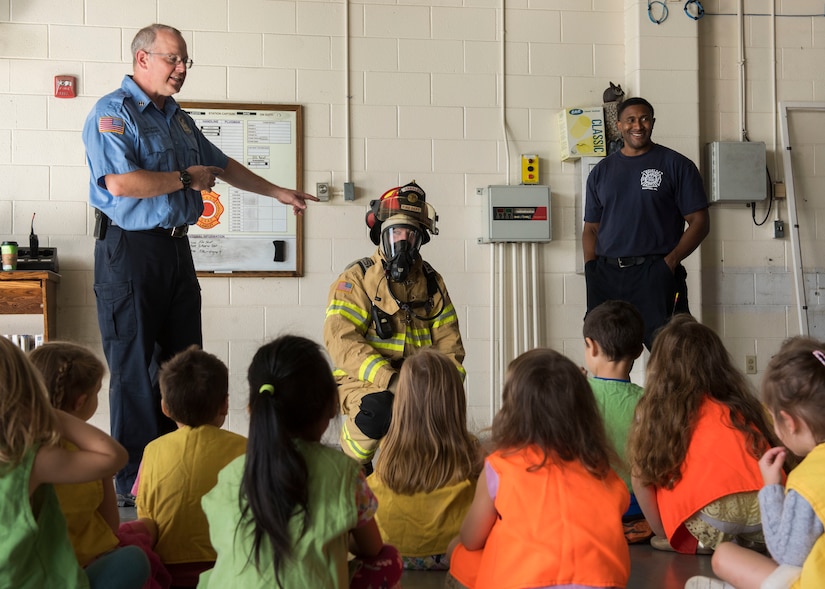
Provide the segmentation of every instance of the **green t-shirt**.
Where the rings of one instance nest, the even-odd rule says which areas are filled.
[[[628,381],[590,377],[589,381],[604,421],[608,437],[615,450],[624,463],[623,468],[617,469],[617,473],[625,483],[629,491],[633,493],[630,480],[630,473],[627,467],[626,446],[629,431],[634,418],[635,408],[643,393],[643,388]]]
[[[87,576],[78,563],[68,536],[66,522],[51,484],[40,485],[30,497],[29,492],[29,483],[37,447],[27,453],[20,464],[12,468],[5,465],[0,468],[0,527],[2,534],[0,541],[0,587],[12,587],[16,589],[39,589],[47,587],[66,589],[87,589],[89,585]]]
[[[285,587],[310,587],[314,589],[347,589],[349,585],[347,560],[349,531],[357,526],[356,486],[361,465],[339,451],[315,443],[296,441],[296,445],[306,461],[309,473],[309,497],[310,527],[302,537],[294,541],[291,557],[281,569],[281,579]],[[272,562],[265,557],[272,552],[268,539],[264,538],[261,554],[261,571],[257,571],[252,558],[252,531],[250,526],[238,527],[241,511],[238,498],[246,455],[232,461],[219,473],[217,485],[204,496],[201,503],[209,524],[210,538],[217,555],[215,567],[201,575],[198,588],[242,587],[249,589],[275,587]],[[298,517],[290,522],[293,538],[297,537]]]

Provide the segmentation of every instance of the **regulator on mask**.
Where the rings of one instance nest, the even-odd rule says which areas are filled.
[[[402,282],[406,279],[414,265],[420,257],[419,250],[421,243],[420,229],[415,221],[405,215],[395,215],[382,224],[381,243],[385,261],[385,267],[391,280],[395,282]]]

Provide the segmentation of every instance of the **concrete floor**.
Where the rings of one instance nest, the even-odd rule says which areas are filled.
[[[652,548],[647,544],[630,546],[631,562],[631,575],[626,589],[683,589],[685,582],[694,575],[714,576],[711,570],[711,556],[691,556],[659,551]],[[402,575],[402,589],[443,589],[445,572],[430,572],[408,571]]]
[[[648,544],[630,545],[631,563],[631,573],[627,589],[683,589],[685,581],[695,575],[713,576],[710,556],[691,556],[655,550]],[[437,572],[406,571],[402,577],[402,589],[443,589],[446,572]],[[136,517],[135,508],[120,508],[121,521],[132,521]]]

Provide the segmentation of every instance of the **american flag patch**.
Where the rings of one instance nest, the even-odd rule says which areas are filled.
[[[123,119],[116,117],[99,117],[98,129],[100,133],[112,132],[123,135],[125,126]]]
[[[340,291],[349,292],[352,290],[353,286],[354,285],[350,282],[344,281],[339,281],[336,290]]]

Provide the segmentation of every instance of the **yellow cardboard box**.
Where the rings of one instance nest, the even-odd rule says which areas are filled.
[[[603,107],[583,107],[567,108],[558,114],[561,145],[561,160],[575,159],[585,156],[604,157],[607,153]]]

